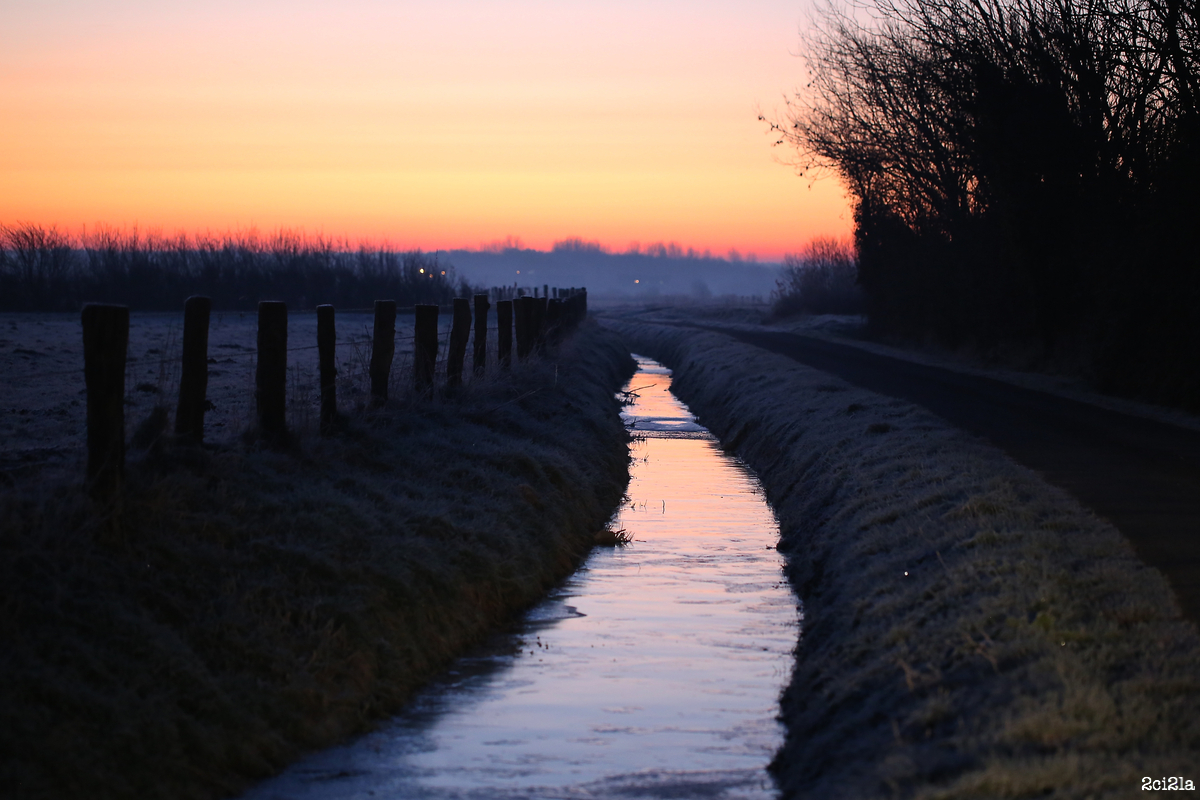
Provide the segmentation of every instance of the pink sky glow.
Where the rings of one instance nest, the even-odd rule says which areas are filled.
[[[424,249],[475,247],[511,236],[540,249],[574,235],[618,250],[662,241],[722,254],[732,249],[770,259],[799,248],[815,235],[848,236],[852,221],[842,189],[833,178],[812,183],[795,175],[756,114],[774,114],[803,80],[803,61],[795,56],[809,0],[539,2],[528,0],[285,2],[93,2],[47,0],[0,9],[0,222],[34,221],[73,231],[98,223],[175,231],[287,228]]]

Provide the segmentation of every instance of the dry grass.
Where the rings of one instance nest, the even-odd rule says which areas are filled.
[[[608,528],[604,528],[596,533],[594,539],[595,546],[614,547],[623,547],[628,545],[633,542],[632,535],[624,529],[613,530]]]
[[[548,361],[484,383],[451,401],[394,403],[386,410],[352,418],[346,436],[326,440],[304,436],[286,453],[241,442],[201,451],[160,447],[133,462],[123,511],[116,520],[97,517],[76,481],[14,487],[0,498],[0,752],[0,782],[6,797],[214,798],[273,773],[299,755],[363,730],[402,704],[421,683],[465,648],[524,608],[576,567],[623,494],[627,477],[626,438],[613,394],[632,371],[632,361],[611,336],[585,326],[554,363]]]
[[[1200,761],[1200,635],[1181,615],[1163,575],[1141,563],[1118,531],[995,450],[913,405],[861,390],[794,362],[714,334],[640,324],[612,323],[635,347],[675,369],[673,388],[714,433],[758,472],[780,520],[790,579],[804,602],[804,623],[795,670],[781,703],[789,735],[773,766],[786,797],[855,798],[1111,798],[1140,796],[1140,775],[1189,775]]]

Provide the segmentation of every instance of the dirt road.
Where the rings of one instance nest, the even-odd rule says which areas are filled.
[[[920,404],[958,427],[988,439],[1020,463],[1040,473],[1049,482],[1068,491],[1088,507],[1112,522],[1132,543],[1142,560],[1164,572],[1174,589],[1186,617],[1200,623],[1200,432],[1125,414],[999,381],[880,355],[851,346],[789,333],[748,331],[696,325],[787,356],[869,390]]]

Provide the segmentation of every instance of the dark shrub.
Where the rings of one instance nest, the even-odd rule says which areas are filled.
[[[858,261],[853,247],[850,243],[827,238],[813,239],[801,254],[785,254],[781,276],[777,281],[777,288],[773,294],[772,314],[781,317],[802,313],[857,314],[864,310],[863,296],[858,283]]]

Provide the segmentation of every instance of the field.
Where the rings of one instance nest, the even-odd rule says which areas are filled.
[[[205,449],[177,446],[167,438],[131,452],[124,498],[118,512],[93,506],[83,491],[83,399],[76,317],[7,316],[3,356],[10,375],[3,402],[6,485],[0,493],[0,700],[7,721],[0,731],[0,785],[17,798],[70,797],[211,798],[229,795],[305,753],[371,727],[467,647],[512,618],[578,565],[625,492],[628,453],[614,393],[633,370],[631,358],[613,336],[586,324],[558,350],[507,371],[493,370],[454,396],[420,400],[405,390],[404,356],[397,354],[394,392],[383,409],[361,409],[361,318],[340,316],[341,395],[348,423],[339,437],[317,437],[311,352],[294,350],[290,421],[297,435],[284,451],[242,435],[251,425],[254,323],[250,314],[213,318],[210,437]],[[173,406],[174,317],[137,314],[131,324],[128,422],[131,440],[157,403]],[[292,318],[289,347],[306,347],[313,317]]]
[[[0,473],[10,485],[22,476],[33,476],[47,469],[77,466],[83,456],[86,409],[83,376],[83,348],[79,314],[0,314],[0,366],[6,381],[0,400]],[[253,312],[214,313],[210,322],[208,398],[214,406],[205,416],[207,440],[231,442],[254,425],[254,382],[257,318]],[[155,407],[163,404],[173,413],[177,400],[182,314],[171,313],[134,313],[131,317],[126,386],[126,421],[130,438]],[[289,427],[303,435],[315,432],[319,407],[315,312],[289,314]],[[367,400],[372,313],[365,310],[337,313],[339,389],[341,408],[361,411]],[[397,339],[390,394],[402,397],[407,392],[412,349],[413,315],[399,313],[396,324]],[[440,356],[444,357],[449,314],[442,315]],[[489,336],[490,358],[495,363],[495,330]]]

